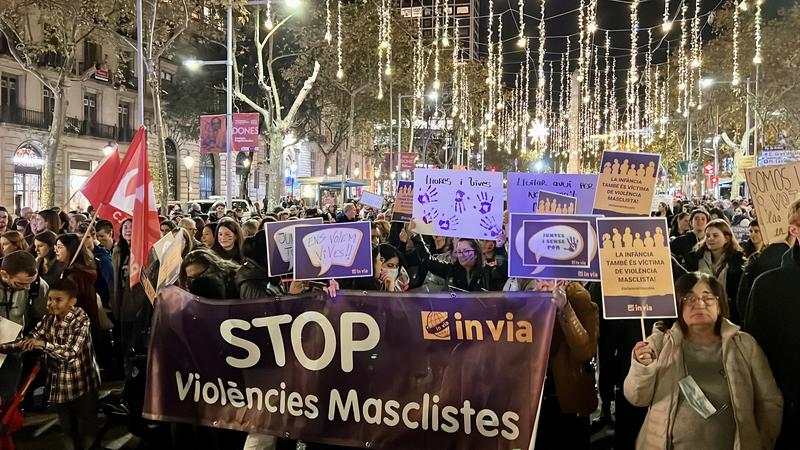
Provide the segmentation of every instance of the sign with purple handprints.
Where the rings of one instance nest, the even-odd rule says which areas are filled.
[[[600,281],[600,276],[598,252],[597,225],[598,216],[584,215],[556,215],[511,213],[509,220],[509,227],[508,264],[510,277],[549,279],[560,279],[582,281]]]
[[[527,213],[542,212],[537,210],[541,190],[576,198],[577,205],[574,213],[591,215],[597,186],[598,174],[563,174],[541,173],[515,173],[508,173],[508,208],[510,213]]]
[[[372,276],[373,264],[372,251],[370,243],[371,233],[369,222],[353,222],[349,223],[326,224],[299,226],[295,228],[294,235],[294,276],[296,280],[367,277]]]
[[[543,221],[534,220],[524,222],[525,245],[523,249],[523,264],[529,266],[546,265],[550,267],[589,267],[589,253],[588,242],[589,224],[585,222],[580,222],[556,224],[548,220]]]
[[[495,239],[502,231],[504,206],[504,197],[503,174],[498,172],[455,170],[415,169],[413,214],[415,219],[433,227],[435,234],[441,236],[480,239]]]

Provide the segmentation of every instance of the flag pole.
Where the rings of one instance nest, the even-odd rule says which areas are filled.
[[[92,215],[89,225],[83,235],[80,242],[78,249],[72,257],[72,259],[67,267],[71,267],[74,263],[81,252],[81,248],[82,248],[87,237],[91,229],[94,225],[97,219],[98,214],[96,213]],[[101,203],[97,210],[98,212],[103,205],[104,207],[104,203]]]
[[[138,101],[137,119],[140,127],[144,126],[144,67],[143,44],[143,36],[144,32],[142,16],[142,0],[136,0],[137,42],[137,79]]]

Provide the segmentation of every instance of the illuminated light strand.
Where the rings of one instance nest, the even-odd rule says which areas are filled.
[[[682,113],[684,117],[688,117],[689,113],[689,86],[688,69],[687,40],[687,26],[686,13],[688,10],[688,6],[685,2],[681,9],[681,35],[679,53],[679,66],[680,70],[678,87],[682,104],[678,108],[678,113]]]
[[[611,97],[613,93],[610,89],[610,35],[608,31],[605,31],[605,42],[604,65],[604,85],[605,93],[603,115],[604,113],[604,125],[603,134],[607,135],[611,132],[610,113],[611,113],[610,109]]]
[[[519,36],[517,43],[518,47],[523,47],[526,45],[525,30],[525,25],[524,4],[524,0],[518,0],[519,6],[519,17],[520,15],[519,24],[520,31]]]
[[[443,6],[444,14],[444,21],[442,38],[442,47],[448,48],[450,44],[449,37],[449,27],[450,21],[448,0],[445,0],[444,7]],[[455,45],[458,46],[457,40]]]
[[[336,77],[340,79],[344,78],[344,73],[342,65],[342,19],[341,12],[342,0],[337,0],[337,68]]]
[[[583,38],[584,40],[585,27],[584,0],[580,0],[579,16],[578,21],[579,19],[578,29],[579,27],[579,48],[578,71],[578,81],[583,84],[585,69],[584,71],[585,57],[585,52]]]
[[[458,22],[456,19],[456,25],[454,30],[455,36],[454,36],[456,45],[453,45],[452,50],[452,59],[451,63],[452,75],[452,105],[451,116],[454,120],[458,117],[460,109],[459,106],[460,97],[459,71],[460,69],[458,61],[459,36],[458,29]]]
[[[503,109],[504,106],[502,89],[503,87],[503,62],[504,54],[502,34],[503,28],[503,22],[501,17],[498,21],[497,49],[496,56],[497,63],[495,70],[495,84],[497,104],[496,107],[498,110]]]
[[[627,102],[628,106],[627,125],[628,130],[633,129],[638,122],[637,110],[638,98],[638,90],[637,86],[638,76],[637,64],[638,50],[638,35],[639,27],[638,12],[639,0],[633,0],[630,6],[631,12],[630,14],[631,26],[630,67],[627,82]]]
[[[667,33],[671,30],[672,24],[670,20],[669,13],[669,7],[670,3],[669,0],[665,0],[663,17],[662,26],[662,32]]]
[[[441,36],[441,12],[440,10],[441,6],[439,0],[436,0],[434,5],[434,46],[433,50],[434,54],[434,72],[433,91],[437,93],[437,101],[438,99],[438,92],[440,88],[440,82],[439,78],[440,68],[439,47]]]
[[[756,0],[755,17],[755,54],[753,60],[753,64],[760,65],[762,62],[761,46],[762,42],[762,6],[763,0]]]
[[[272,19],[272,2],[271,0],[267,0],[266,7],[266,13],[265,28],[268,30],[272,30],[274,26]]]
[[[541,0],[540,4],[541,12],[541,19],[539,23],[539,49],[538,58],[537,79],[536,102],[536,109],[537,107],[536,117],[539,122],[543,122],[543,109],[545,81],[544,65],[545,47],[546,35],[545,14],[546,0]]]
[[[739,45],[740,23],[739,5],[735,3],[733,14],[733,31],[732,66],[732,86],[738,86],[740,82],[739,71]]]
[[[494,23],[494,4],[493,0],[489,0],[489,12],[487,32],[488,57],[487,64],[487,78],[486,83],[488,87],[488,107],[482,114],[486,121],[487,133],[491,130],[494,115],[495,103],[495,91],[494,87],[495,83],[494,64],[493,21]]]
[[[330,5],[330,0],[326,0],[325,6],[326,10],[326,32],[324,38],[327,43],[331,45],[332,39],[331,29],[332,25]]]
[[[647,53],[645,56],[645,108],[642,125],[645,126],[639,128],[653,129],[653,105],[654,85],[652,75],[652,46],[653,42],[652,37],[652,31],[648,28],[648,36]]]

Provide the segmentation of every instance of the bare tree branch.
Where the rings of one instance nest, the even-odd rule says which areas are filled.
[[[301,105],[312,88],[314,83],[316,80],[320,70],[320,63],[315,62],[312,75],[305,81],[292,106],[283,120],[287,123],[292,123]]]

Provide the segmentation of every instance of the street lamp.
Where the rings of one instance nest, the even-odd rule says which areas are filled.
[[[190,195],[190,181],[191,169],[194,163],[194,158],[190,155],[186,155],[183,159],[183,163],[187,171],[187,201],[190,201],[191,196]]]

